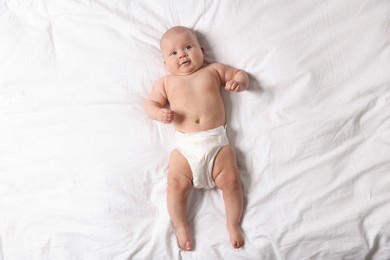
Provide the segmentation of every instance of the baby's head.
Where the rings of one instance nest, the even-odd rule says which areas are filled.
[[[189,28],[181,26],[176,26],[169,29],[162,37],[160,42],[160,46],[164,59],[164,63],[169,73],[176,75],[187,75],[191,74],[199,69],[203,66],[204,58],[204,53],[203,49],[200,44],[194,31]]]

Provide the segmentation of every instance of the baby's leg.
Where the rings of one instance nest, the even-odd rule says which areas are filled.
[[[167,191],[167,199],[168,211],[172,222],[176,230],[179,246],[184,250],[188,251],[192,249],[191,237],[187,220],[187,200],[190,189],[192,186],[192,174],[187,161],[176,149],[171,154],[169,164],[168,184]]]
[[[226,223],[232,245],[235,248],[241,248],[244,244],[244,237],[241,230],[240,225],[243,208],[243,198],[242,185],[241,183],[234,150],[230,145],[226,145],[221,150],[216,157],[213,170],[213,177],[218,188],[222,190],[226,211]]]

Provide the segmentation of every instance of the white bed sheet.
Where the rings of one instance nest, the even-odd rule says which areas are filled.
[[[292,1],[238,1],[228,0],[182,1],[0,0],[0,260],[81,259],[337,259],[390,259],[390,2],[386,0]],[[178,24],[194,28],[200,36],[208,62],[217,61],[246,70],[251,76],[250,89],[244,93],[223,95],[226,104],[229,139],[236,148],[245,192],[245,211],[242,224],[247,243],[242,250],[232,250],[224,225],[224,207],[219,191],[193,191],[189,200],[189,218],[196,249],[189,253],[180,251],[166,210],[165,193],[168,155],[174,144],[173,126],[151,121],[143,112],[143,103],[155,81],[165,74],[158,46],[160,37],[167,28]]]

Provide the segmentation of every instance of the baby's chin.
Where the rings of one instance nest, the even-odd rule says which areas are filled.
[[[173,72],[172,70],[172,72],[168,71],[170,74],[174,75],[183,76],[192,74],[199,70],[199,69],[203,67],[201,66],[196,66],[198,67],[187,68],[189,69],[178,70]]]

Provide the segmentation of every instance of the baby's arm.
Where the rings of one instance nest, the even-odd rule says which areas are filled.
[[[249,78],[246,72],[242,71],[243,70],[238,70],[234,75],[233,79],[226,81],[225,88],[227,90],[233,92],[238,92],[243,91],[247,89],[249,85]]]
[[[222,83],[225,84],[225,89],[231,92],[238,92],[243,91],[247,89],[249,85],[249,77],[247,73],[242,70],[237,69],[223,64],[215,63],[211,65],[217,71],[220,76]]]
[[[145,102],[144,106],[146,114],[152,119],[160,121],[164,123],[170,123],[173,121],[174,117],[174,112],[169,109],[164,107],[168,101],[164,87],[164,79],[161,79],[156,83],[152,92],[149,96]]]

